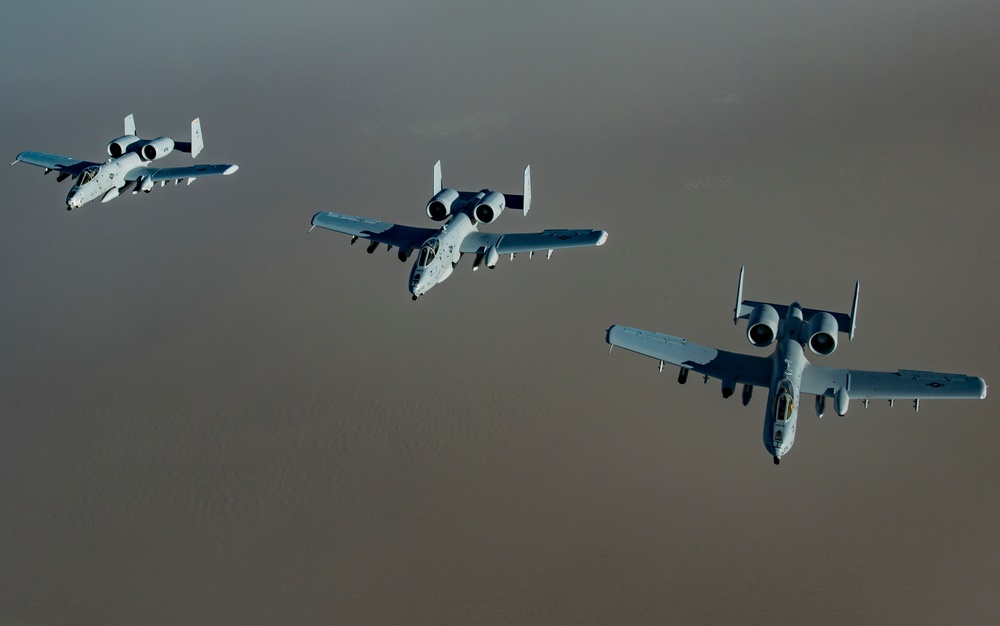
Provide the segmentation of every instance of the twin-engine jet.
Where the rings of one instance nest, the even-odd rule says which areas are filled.
[[[741,267],[734,320],[748,319],[747,338],[754,346],[765,347],[776,341],[776,349],[769,358],[728,352],[690,343],[678,337],[616,325],[608,328],[606,340],[612,347],[617,346],[657,359],[661,371],[665,362],[681,367],[678,380],[683,385],[690,369],[703,375],[706,383],[709,377],[720,379],[723,397],[730,398],[738,384],[743,384],[742,401],[747,406],[755,385],[769,389],[762,441],[777,465],[794,443],[800,394],[814,394],[816,415],[823,417],[827,398],[832,398],[835,411],[843,417],[851,399],[861,399],[866,409],[871,399],[886,399],[892,405],[895,399],[912,399],[916,411],[921,399],[984,399],[987,393],[987,386],[981,377],[910,370],[883,372],[842,369],[814,365],[806,358],[804,347],[823,357],[836,350],[838,333],[846,334],[853,340],[857,310],[859,283],[855,289],[853,306],[850,315],[804,308],[796,302],[787,306],[742,299],[744,271]]]
[[[140,191],[149,193],[158,181],[162,187],[169,181],[177,182],[186,179],[188,185],[197,177],[233,174],[239,166],[231,164],[162,168],[152,166],[152,162],[162,158],[174,151],[190,153],[195,159],[204,146],[200,122],[196,117],[191,123],[191,142],[180,142],[164,136],[149,140],[140,139],[136,134],[134,119],[131,114],[124,119],[124,135],[110,142],[106,148],[110,157],[106,163],[89,162],[62,156],[29,151],[20,153],[11,165],[21,162],[45,168],[44,174],[57,171],[57,183],[74,176],[75,182],[66,199],[67,210],[71,210],[100,197],[102,202],[107,202],[130,190],[134,194]]]
[[[310,231],[316,226],[352,236],[352,244],[359,238],[371,240],[366,250],[372,254],[381,242],[389,249],[398,248],[398,259],[404,263],[416,249],[420,251],[410,273],[409,290],[415,300],[449,277],[463,254],[474,254],[473,271],[484,264],[491,269],[495,267],[501,255],[510,255],[511,261],[517,253],[546,251],[548,258],[554,249],[602,245],[608,236],[604,230],[545,230],[539,233],[523,234],[495,234],[478,232],[479,224],[492,224],[505,209],[520,210],[526,216],[531,204],[530,166],[525,168],[522,195],[506,194],[486,189],[476,192],[460,191],[442,186],[441,165],[439,160],[434,167],[434,194],[426,206],[426,214],[432,220],[446,223],[439,229],[404,226],[361,217],[322,212],[313,215]]]

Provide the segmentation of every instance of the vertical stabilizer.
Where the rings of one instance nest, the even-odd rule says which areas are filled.
[[[742,312],[742,304],[743,300],[742,297],[744,274],[745,266],[741,266],[739,277],[737,297],[734,309],[734,324],[738,323],[738,320]]]
[[[129,136],[134,136],[136,133],[136,131],[133,114],[128,114],[124,119],[124,135]]]
[[[433,194],[435,195],[441,191],[442,187],[442,180],[441,163],[439,159],[434,166],[434,185]]]
[[[530,165],[527,165],[524,171],[523,188],[523,215],[526,216],[530,208],[531,198],[530,168]]]
[[[203,138],[200,123],[200,118],[195,118],[191,123],[191,152],[192,158],[197,157],[202,150],[204,146]]]
[[[856,318],[858,305],[860,281],[857,281],[856,284],[850,318],[850,325],[849,340],[852,340],[855,332],[856,324]]]

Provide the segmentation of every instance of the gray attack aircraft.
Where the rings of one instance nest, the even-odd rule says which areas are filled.
[[[706,383],[710,377],[722,380],[722,397],[731,397],[737,384],[743,384],[742,401],[747,406],[755,385],[769,389],[762,441],[776,464],[793,447],[801,393],[815,395],[816,416],[823,417],[827,398],[832,398],[835,411],[843,417],[851,399],[860,399],[866,408],[872,399],[888,400],[891,406],[896,399],[912,400],[916,411],[921,399],[984,399],[988,389],[983,379],[966,375],[907,370],[880,372],[834,368],[814,365],[805,357],[805,345],[816,355],[829,355],[836,349],[838,333],[843,333],[853,340],[857,310],[859,283],[855,289],[853,306],[850,315],[803,308],[797,301],[787,306],[742,299],[744,271],[741,267],[734,320],[748,319],[747,338],[755,347],[765,347],[776,341],[777,345],[771,357],[764,357],[733,353],[691,343],[682,338],[618,325],[608,328],[606,342],[658,360],[660,372],[666,362],[680,367],[678,381],[683,384],[691,370],[703,375]]]
[[[68,157],[29,151],[20,153],[11,165],[20,162],[44,168],[44,175],[57,170],[57,183],[74,177],[74,184],[66,198],[67,210],[71,210],[100,197],[102,202],[107,202],[130,190],[134,194],[140,191],[149,193],[157,182],[161,187],[172,180],[176,184],[183,180],[189,184],[199,177],[231,174],[239,169],[237,165],[229,164],[164,168],[154,167],[153,163],[174,151],[190,153],[194,159],[203,148],[204,144],[199,118],[191,121],[191,142],[180,142],[164,136],[149,140],[141,139],[137,136],[133,115],[129,114],[124,120],[124,135],[113,140],[106,146],[110,158],[104,163],[89,162]]]
[[[463,254],[474,254],[473,271],[484,264],[491,269],[495,267],[501,255],[510,255],[511,260],[519,253],[547,252],[547,259],[555,249],[603,245],[608,235],[604,230],[545,230],[539,233],[523,234],[482,233],[477,230],[479,225],[493,223],[505,209],[519,210],[526,216],[531,205],[530,166],[524,169],[523,195],[506,194],[486,189],[477,192],[463,191],[443,187],[440,160],[434,165],[434,194],[425,207],[427,216],[436,222],[445,222],[440,229],[405,226],[360,217],[321,212],[313,216],[310,231],[317,226],[351,236],[352,245],[360,238],[371,240],[366,250],[372,254],[380,243],[390,249],[397,247],[399,261],[406,262],[412,253],[419,248],[419,253],[410,273],[409,290],[414,300],[450,276]]]

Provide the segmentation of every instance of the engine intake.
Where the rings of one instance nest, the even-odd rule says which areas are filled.
[[[174,141],[166,137],[160,137],[146,143],[141,149],[140,154],[143,160],[150,161],[167,156],[174,148]]]
[[[440,191],[431,198],[427,205],[426,210],[428,217],[435,221],[442,221],[451,215],[453,208],[459,198],[459,194],[455,189],[445,188]]]
[[[765,347],[771,344],[774,340],[778,327],[779,321],[779,317],[776,310],[771,306],[767,304],[761,304],[754,309],[748,321],[747,336],[748,340],[756,347]]]
[[[809,342],[809,346],[813,353],[824,356],[828,355],[834,352],[837,346],[838,325],[834,316],[826,312],[822,312],[812,316],[808,324]]]
[[[129,148],[133,146],[141,140],[136,135],[126,135],[113,140],[109,143],[107,149],[108,154],[113,158],[118,158],[127,152]]]
[[[488,191],[474,209],[474,215],[477,221],[487,224],[491,223],[502,213],[505,208],[505,198],[503,194],[495,191]]]

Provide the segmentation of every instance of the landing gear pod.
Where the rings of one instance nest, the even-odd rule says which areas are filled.
[[[845,388],[841,388],[836,394],[834,398],[834,407],[837,414],[841,416],[845,415],[849,407],[849,395]]]
[[[494,269],[499,259],[499,254],[495,246],[491,246],[485,253],[485,263],[488,268]]]
[[[734,392],[735,388],[735,382],[731,377],[727,377],[722,380],[721,387],[721,391],[723,398],[728,398],[732,396]]]

